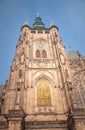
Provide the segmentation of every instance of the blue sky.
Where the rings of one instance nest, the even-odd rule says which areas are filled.
[[[85,0],[0,0],[0,84],[4,84],[7,79],[8,79],[10,67],[15,54],[16,46],[18,42],[19,37],[21,32],[21,27],[27,18],[31,27],[34,22],[34,18],[35,19],[37,12],[39,12],[42,19],[42,20],[46,26],[47,27],[49,27],[52,20],[57,25],[59,29],[60,35],[64,44],[67,49],[67,53],[70,49],[69,48],[69,44],[73,50],[77,50],[83,55],[85,55]]]

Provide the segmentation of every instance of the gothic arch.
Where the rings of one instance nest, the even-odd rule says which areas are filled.
[[[42,107],[46,106],[47,107],[51,106],[53,99],[53,98],[52,94],[53,96],[52,92],[53,94],[52,89],[54,85],[54,81],[49,77],[45,75],[40,75],[33,80],[33,85],[35,90],[35,94],[37,98],[36,101],[36,106],[38,107]],[[40,86],[43,88],[42,93],[40,87],[38,90],[38,88],[40,82]],[[47,100],[46,97],[46,93],[48,93],[47,96]],[[40,101],[42,99],[41,103],[40,105]],[[42,96],[43,94],[44,96],[43,98]],[[41,92],[38,91],[39,89],[40,91]],[[44,83],[44,88],[43,86]],[[39,96],[40,94],[41,96]]]
[[[49,77],[46,75],[40,75],[34,79],[33,82],[34,86],[39,80],[46,80],[52,85],[54,85],[54,81]]]
[[[75,76],[84,72],[85,72],[85,69],[80,69],[80,70],[74,73],[73,78],[73,80]]]
[[[34,76],[39,73],[42,72],[44,72],[44,69],[43,71],[41,70],[37,70],[37,71],[33,73],[33,77]],[[53,80],[54,76],[52,72],[51,74],[51,72],[47,70],[46,72],[47,76],[49,73]]]
[[[45,50],[43,50],[42,53],[42,58],[47,58],[47,54]]]
[[[47,71],[43,72],[45,71],[39,70],[35,72],[35,74],[34,72],[32,76],[33,78],[33,82],[35,85],[36,81],[37,81],[42,78],[45,78],[46,79],[53,84],[54,84],[54,80],[55,82],[54,77],[54,76],[51,72]]]
[[[41,57],[40,50],[36,50],[36,57],[39,58]]]
[[[85,107],[85,71],[79,71],[78,73],[77,71],[77,75],[76,73],[73,78],[74,78],[73,82],[72,83],[73,88],[72,91],[73,96],[72,94],[73,105],[76,107]]]
[[[84,80],[85,78],[85,70],[81,70],[77,72],[76,72],[73,77],[72,79],[72,83],[73,85],[76,80]],[[82,78],[83,78],[84,79],[82,79]]]
[[[47,39],[41,38],[36,38],[38,39],[34,39],[33,43],[40,41],[38,42],[43,42],[47,43],[48,42]]]

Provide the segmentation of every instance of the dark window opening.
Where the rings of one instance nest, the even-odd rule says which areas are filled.
[[[36,57],[39,58],[41,57],[40,52],[38,49],[36,52]]]
[[[47,55],[45,50],[43,50],[42,53],[42,58],[47,58]]]

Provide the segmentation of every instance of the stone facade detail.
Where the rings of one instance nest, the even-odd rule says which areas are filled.
[[[21,34],[18,43],[16,47],[16,52],[12,64],[10,71],[9,78],[4,88],[0,102],[0,129],[7,130],[42,130],[85,130],[85,57],[81,56],[77,51],[73,58],[67,56],[65,48],[61,39],[59,33],[57,26],[53,25],[52,24],[50,28],[46,28],[42,22],[40,16],[37,16],[33,25],[33,27],[31,27],[26,23],[22,26],[21,30]]]

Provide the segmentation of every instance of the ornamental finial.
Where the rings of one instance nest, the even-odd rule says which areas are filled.
[[[50,26],[55,25],[53,20],[51,20],[51,22]]]
[[[71,45],[69,45],[69,48],[71,52],[72,50]]]
[[[26,19],[23,25],[29,25],[29,23],[27,19]]]
[[[38,12],[37,15],[38,18],[40,16]]]

